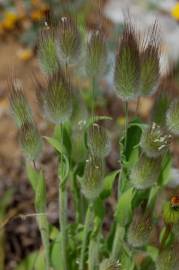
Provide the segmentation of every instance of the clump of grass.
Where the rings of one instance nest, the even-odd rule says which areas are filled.
[[[42,71],[45,75],[44,85],[36,79],[36,96],[42,113],[47,120],[55,126],[53,136],[44,138],[55,150],[58,159],[59,223],[59,228],[54,228],[57,233],[54,242],[50,241],[49,224],[46,215],[46,207],[47,203],[45,181],[38,159],[42,149],[42,140],[34,119],[28,102],[18,81],[14,80],[10,83],[10,101],[11,109],[19,130],[19,139],[26,158],[27,172],[30,182],[35,193],[35,208],[38,215],[37,220],[41,234],[44,250],[46,269],[63,270],[80,270],[149,269],[154,266],[159,270],[177,269],[171,257],[164,264],[163,254],[171,254],[174,241],[172,229],[179,224],[179,201],[177,195],[164,204],[161,218],[155,215],[156,200],[162,190],[168,182],[172,161],[169,146],[172,139],[172,134],[178,135],[178,101],[173,101],[168,108],[168,102],[162,101],[163,106],[157,124],[147,124],[138,119],[130,119],[128,113],[128,103],[141,97],[151,95],[156,92],[160,76],[159,62],[160,58],[160,46],[157,23],[155,21],[146,37],[140,45],[141,38],[136,26],[129,20],[124,24],[124,28],[116,54],[114,74],[114,83],[117,95],[125,104],[125,130],[119,138],[119,154],[120,168],[109,173],[106,166],[106,160],[111,150],[112,141],[103,125],[102,121],[113,120],[104,115],[96,115],[96,106],[95,99],[99,91],[100,80],[106,69],[108,51],[107,40],[100,27],[92,32],[87,44],[82,40],[87,38],[87,33],[81,36],[78,26],[78,20],[68,15],[60,18],[56,26],[52,27],[47,27],[41,36],[38,55]],[[109,196],[114,196],[115,180],[117,181],[118,192],[113,205],[113,219],[109,225],[108,231],[104,235],[103,226],[106,215],[104,205]],[[83,64],[86,71],[86,75],[89,81],[89,95],[81,94],[74,78],[78,66]],[[149,241],[153,223],[163,220],[164,225],[153,247]],[[75,210],[74,220],[69,223],[68,214],[68,202],[69,194]],[[145,252],[145,260],[136,261],[136,252]],[[81,49],[87,53],[81,58]],[[82,64],[79,60],[86,56]]]

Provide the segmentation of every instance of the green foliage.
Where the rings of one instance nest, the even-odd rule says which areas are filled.
[[[122,226],[124,226],[128,224],[132,216],[132,200],[134,195],[134,191],[132,187],[125,192],[123,193],[119,199],[116,210],[116,219],[118,223]]]

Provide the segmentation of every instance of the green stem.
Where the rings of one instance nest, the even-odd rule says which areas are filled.
[[[112,256],[114,259],[118,259],[119,253],[120,253],[121,245],[125,232],[125,229],[123,228],[118,224],[116,224],[116,229],[114,237],[113,245],[112,250]],[[127,141],[128,120],[128,103],[126,100],[125,105],[125,128],[124,141],[124,145],[123,152],[121,156],[121,158],[125,158],[126,153]],[[123,161],[122,159],[121,165],[121,169],[118,181],[118,201],[122,192],[121,189],[123,185],[122,186],[124,168]]]
[[[116,260],[119,258],[119,254],[121,249],[125,232],[125,228],[122,227],[118,224],[117,223],[116,228],[115,235],[113,243],[112,252],[112,257],[115,261]]]
[[[98,269],[99,261],[99,232],[96,237],[92,237],[92,239],[90,241],[89,248],[88,265],[88,270],[96,270]]]
[[[61,234],[61,252],[62,268],[63,270],[67,270],[67,240],[68,242],[67,235],[67,193],[66,186],[61,184],[63,179],[60,179],[60,176],[59,179],[59,222]],[[63,176],[63,157],[61,152],[60,163],[61,176],[62,174]],[[61,123],[61,142],[63,146],[63,126]]]
[[[96,80],[94,76],[92,79],[92,85],[91,96],[92,102],[91,100],[92,104],[91,107],[92,105],[91,112],[91,117],[94,118],[95,114],[95,92]]]
[[[50,270],[50,251],[49,234],[49,226],[46,214],[38,213],[38,210],[36,210],[38,215],[37,214],[37,219],[38,225],[40,232],[43,245],[44,249],[45,259],[45,268],[46,270]]]
[[[79,270],[84,270],[85,260],[85,254],[87,243],[87,239],[90,228],[90,226],[92,218],[92,213],[93,205],[91,202],[88,207],[85,220],[84,229],[82,245],[81,250],[80,259]]]
[[[141,97],[138,97],[136,107],[136,116],[140,115],[139,114],[139,110]]]
[[[127,136],[128,122],[128,103],[126,100],[125,105],[125,136],[124,141],[125,139],[124,144],[124,151],[126,154],[127,140]]]
[[[67,192],[65,188],[63,188],[60,184],[59,189],[59,220],[61,235],[61,258],[62,268],[63,270],[67,270]]]
[[[97,217],[93,216],[93,221],[94,219],[93,226],[93,230],[90,236],[90,241],[88,255],[88,270],[97,270],[99,265],[99,250],[100,234],[102,225],[102,221],[100,217],[96,216]]]
[[[167,240],[171,232],[173,225],[171,224],[166,224],[166,226],[164,234],[162,238],[161,245],[160,246],[160,250],[163,250],[165,246]]]

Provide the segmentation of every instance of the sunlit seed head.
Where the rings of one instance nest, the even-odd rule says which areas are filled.
[[[30,160],[35,161],[39,156],[41,152],[42,148],[42,141],[39,133],[34,123],[26,123],[22,125],[19,131],[19,138],[22,149],[26,158]]]
[[[165,153],[165,152],[168,148],[171,140],[171,136],[169,134],[165,134],[165,132],[159,126],[154,123],[152,125],[148,127],[143,131],[140,144],[142,149],[148,157],[150,157],[155,158],[160,156]]]
[[[169,131],[175,135],[179,135],[179,100],[177,99],[173,101],[170,105],[168,110],[166,114],[166,123]]]
[[[92,32],[87,45],[86,62],[86,71],[89,76],[95,78],[93,77],[98,78],[101,76],[102,76],[106,69],[106,59],[107,55],[106,44],[104,35],[101,30],[97,30]]]
[[[124,29],[119,47],[117,52],[115,64],[114,79],[115,86],[116,88],[117,94],[123,101],[134,100],[138,97],[139,93],[140,68],[140,64],[139,49],[138,40],[135,28],[130,24],[132,23],[127,23],[124,25]]]
[[[23,90],[22,85],[20,80],[14,79],[16,80],[12,80],[9,82],[10,92],[9,99],[11,111],[14,118],[18,127],[21,127],[24,123],[33,121],[32,120],[32,114],[31,109],[25,96],[23,92]]]
[[[157,259],[156,264],[156,270],[178,270],[179,260],[178,252],[175,247],[171,247],[166,249],[162,251],[161,251]]]
[[[99,269],[102,270],[118,270],[120,269],[120,265],[119,261],[115,260],[111,258],[107,258],[109,259],[105,259],[101,262],[100,267]]]
[[[140,91],[142,96],[148,96],[154,94],[156,90],[157,90],[159,85],[160,71],[160,45],[159,36],[158,25],[156,21],[151,28],[149,30],[145,41],[143,41],[143,46],[142,50],[140,54],[140,66],[141,70],[140,79]]]
[[[58,27],[57,32],[56,41],[57,53],[60,63],[73,63],[77,61],[79,59],[81,46],[81,39],[80,34],[77,27],[77,23],[76,19],[72,19],[72,18],[68,16],[69,17],[61,17]]]
[[[63,123],[68,120],[71,116],[72,112],[72,94],[71,85],[69,79],[64,77],[64,75],[60,72],[59,72],[53,76],[49,79],[48,84],[47,90],[46,90],[44,95],[42,96],[43,100],[45,114],[48,120],[55,124],[58,124]]]
[[[111,145],[106,129],[98,124],[94,123],[88,128],[87,135],[87,144],[90,152],[94,155],[100,157],[104,157],[108,155],[111,149]]]
[[[151,232],[152,229],[152,225],[150,217],[143,214],[142,212],[136,211],[134,214],[133,219],[128,229],[127,236],[128,243],[133,247],[140,247],[145,246],[148,242]]]
[[[147,157],[146,155],[142,155],[136,164],[132,169],[131,171],[130,178],[132,185],[137,189],[146,189],[153,186],[157,181],[159,176],[160,171],[159,169],[161,161],[160,157],[156,159]]]
[[[38,57],[40,65],[41,68],[43,72],[49,75],[51,75],[58,71],[59,65],[56,50],[55,37],[55,33],[54,29],[49,27],[44,27],[46,28],[42,30],[40,34],[38,52]]]
[[[82,191],[86,198],[90,200],[93,200],[97,198],[100,194],[103,188],[104,167],[103,161],[100,158],[90,155],[89,159],[86,162],[84,173],[84,178],[81,182]]]

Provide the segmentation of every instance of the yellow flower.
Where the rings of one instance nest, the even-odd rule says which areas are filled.
[[[17,19],[17,15],[13,12],[7,11],[9,12],[5,12],[4,16],[3,25],[4,29],[10,30],[14,29],[16,23],[18,18]]]
[[[179,20],[179,3],[177,3],[173,8],[171,11],[171,15],[177,20]]]
[[[0,34],[3,34],[3,24],[4,23],[0,22]]]
[[[125,124],[125,117],[120,117],[117,119],[117,123],[121,126],[124,126]]]
[[[32,58],[33,54],[33,53],[32,49],[28,48],[24,49],[20,49],[17,53],[18,56],[21,60],[26,61],[30,60]]]
[[[42,20],[44,16],[44,12],[43,11],[39,9],[40,10],[36,10],[32,11],[31,16],[32,20],[34,21],[38,21]]]

